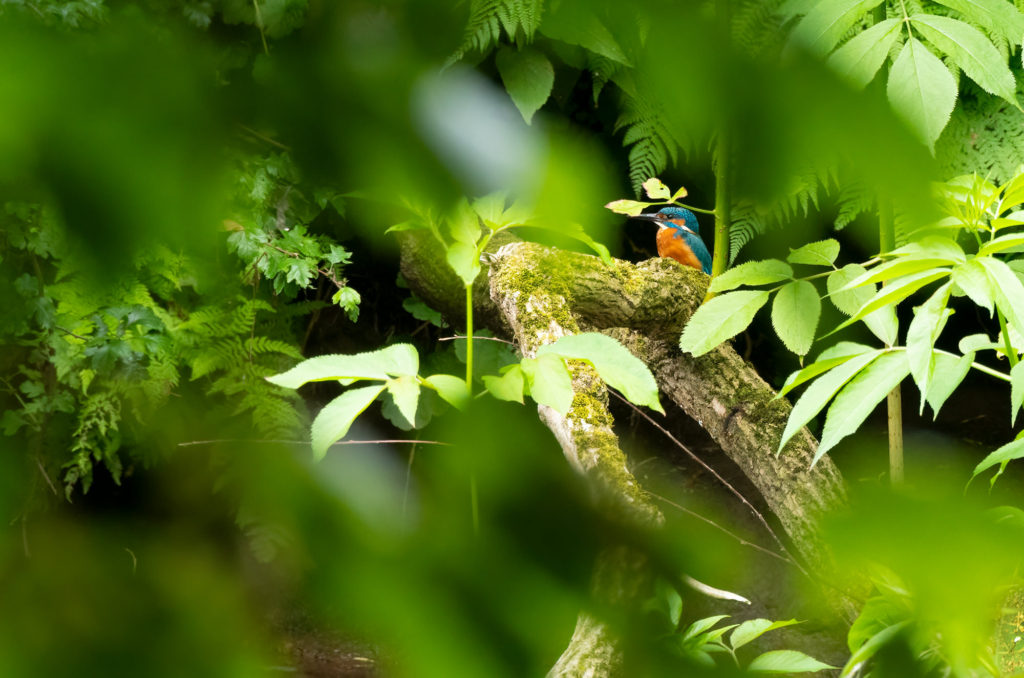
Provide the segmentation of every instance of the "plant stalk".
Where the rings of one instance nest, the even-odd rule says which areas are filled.
[[[888,395],[887,399],[888,437],[890,484],[894,487],[900,487],[904,481],[904,454],[901,386],[897,385]],[[895,249],[895,226],[892,202],[886,196],[879,196],[879,231],[880,253],[884,253]]]
[[[472,388],[473,370],[473,335],[474,331],[473,324],[473,296],[472,283],[465,286],[466,304],[466,383],[469,396],[472,397],[473,387]]]
[[[716,277],[725,272],[729,267],[731,211],[730,176],[731,166],[730,129],[733,117],[728,112],[721,119],[715,151],[715,172],[716,176],[715,199],[715,234],[714,239],[711,277]],[[720,38],[728,55],[730,33],[730,0],[718,0],[716,9]],[[710,291],[705,297],[705,302],[714,296]]]

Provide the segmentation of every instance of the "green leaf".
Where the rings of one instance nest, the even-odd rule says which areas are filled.
[[[1015,425],[1015,420],[1018,412],[1024,402],[1024,362],[1018,362],[1011,370],[1011,426]]]
[[[794,619],[782,621],[774,621],[761,618],[746,621],[740,624],[732,633],[729,641],[731,646],[734,650],[745,645],[759,637],[765,633],[777,629],[800,623]]]
[[[988,310],[991,317],[993,310],[993,294],[991,284],[983,264],[975,258],[953,268],[952,281],[977,305]]]
[[[971,25],[949,17],[927,14],[913,14],[910,18],[913,25],[926,39],[949,56],[963,71],[983,89],[1004,99],[1019,108],[1015,95],[1016,80],[998,50],[985,35]]]
[[[989,257],[982,257],[977,259],[984,267],[991,283],[996,305],[1016,332],[1024,337],[1024,286],[1014,272],[1003,261]]]
[[[850,30],[864,14],[880,4],[883,0],[820,0],[797,25],[792,32],[792,41],[801,44],[813,54],[823,56],[832,50],[846,32]]]
[[[801,396],[794,405],[789,417],[778,447],[777,453],[781,452],[787,442],[821,411],[843,386],[882,354],[883,350],[874,350],[854,357],[829,370],[816,379]]]
[[[716,615],[697,620],[688,626],[682,637],[684,641],[693,638],[715,626],[720,621],[730,615]]]
[[[409,344],[396,344],[376,351],[347,355],[338,354],[319,356],[303,361],[293,368],[281,374],[267,377],[268,381],[277,385],[294,389],[308,382],[344,379],[376,379],[385,380],[391,377],[408,376],[417,374],[419,366],[419,359],[415,348]]]
[[[774,283],[792,279],[794,270],[788,264],[776,259],[747,262],[726,271],[712,280],[708,291],[717,293],[727,291],[743,285],[750,286]]]
[[[481,233],[479,217],[467,200],[461,199],[457,204],[448,218],[446,223],[450,237],[456,242],[475,247]]]
[[[550,355],[541,355],[534,359],[525,358],[519,363],[526,378],[531,397],[538,403],[550,407],[563,416],[567,414],[572,404],[573,396],[571,377],[561,357]]]
[[[698,308],[685,327],[680,340],[680,348],[684,351],[699,356],[709,352],[723,342],[741,332],[749,325],[757,311],[768,301],[769,295],[768,291],[736,291],[715,297]]]
[[[656,203],[643,202],[632,200],[621,199],[607,203],[604,207],[614,212],[630,216],[636,216],[642,213],[644,209]]]
[[[796,249],[792,249],[787,257],[787,261],[792,264],[802,264],[824,266],[832,266],[841,248],[837,240],[830,239],[810,243]]]
[[[469,404],[469,394],[466,383],[463,379],[452,375],[442,374],[427,376],[424,381],[437,392],[440,397],[451,405],[460,410],[464,410]]]
[[[1024,457],[1024,438],[1020,438],[1004,445],[986,456],[975,468],[972,474],[972,479],[993,466],[997,464],[1003,466],[1010,461]]]
[[[954,107],[957,95],[957,85],[948,68],[917,39],[911,37],[905,44],[892,67],[887,84],[887,96],[894,109],[911,127],[930,149],[947,123]]]
[[[503,371],[503,375],[499,377],[490,375],[483,376],[482,380],[487,391],[500,400],[523,403],[525,384],[523,371],[519,365],[514,365]]]
[[[769,673],[775,674],[813,672],[836,668],[836,667],[823,663],[801,652],[793,650],[776,650],[767,652],[755,658],[748,666],[748,670],[752,672]]]
[[[934,369],[933,347],[945,324],[946,318],[952,313],[946,308],[953,283],[948,282],[936,290],[921,306],[917,307],[908,329],[906,344],[906,352],[911,374],[922,396],[928,393],[930,380]],[[920,400],[920,414],[924,411],[925,399],[923,396]]]
[[[988,255],[1024,245],[1024,233],[1016,233],[998,237],[984,244],[978,251],[978,257]]]
[[[385,388],[385,384],[381,384],[346,391],[322,408],[312,423],[311,430],[312,448],[315,460],[319,461],[325,456],[329,447],[346,435],[352,423],[373,401]]]
[[[656,177],[651,177],[642,183],[643,188],[648,197],[653,200],[668,200],[672,197],[669,189],[661,180]]]
[[[598,55],[620,64],[630,65],[630,62],[610,31],[599,19],[597,14],[592,11],[571,12],[570,16],[557,16],[558,20],[551,20],[546,16],[540,30],[545,36],[573,45],[578,45]]]
[[[847,326],[884,306],[893,306],[923,287],[948,275],[951,270],[943,268],[944,269],[934,269],[903,277],[883,287],[855,314],[849,319],[837,327],[834,332]]]
[[[854,286],[850,283],[867,275],[867,269],[857,264],[849,264],[829,275],[827,279],[827,288],[830,299],[837,309],[849,316],[853,315],[872,298],[877,289],[876,285],[864,286]]]
[[[1003,209],[1009,208],[1024,203],[1024,173],[1020,173],[1013,177],[1008,183],[1004,189],[1002,204]]]
[[[471,285],[480,272],[481,267],[475,245],[461,242],[456,242],[448,246],[445,259],[465,285]]]
[[[904,621],[888,627],[877,633],[864,643],[853,653],[840,674],[840,678],[845,678],[851,675],[862,664],[873,656],[880,649],[892,641],[910,622]]]
[[[905,352],[891,352],[881,356],[850,381],[836,396],[827,414],[819,446],[814,458],[812,465],[841,440],[856,431],[874,409],[909,373],[910,369]]]
[[[400,413],[411,423],[416,421],[416,411],[420,393],[420,387],[416,376],[405,376],[389,380],[386,384],[388,391],[392,397]]]
[[[996,344],[988,335],[979,333],[966,336],[959,341],[958,346],[960,352],[965,354],[971,352],[975,352],[980,350],[993,349],[1002,345]]]
[[[518,49],[504,45],[496,55],[495,62],[506,89],[525,121],[529,124],[537,110],[549,99],[554,83],[554,70],[548,58],[542,53],[532,48]]]
[[[775,398],[783,397],[794,388],[811,379],[847,361],[855,356],[874,350],[869,346],[852,342],[838,342],[837,344],[823,351],[813,363],[790,375]]]
[[[812,345],[821,311],[821,301],[813,284],[805,280],[797,280],[789,283],[781,288],[775,298],[772,308],[772,322],[777,334],[789,350],[801,356],[806,355]]]
[[[933,411],[933,421],[937,416],[940,408],[967,375],[974,359],[974,353],[968,353],[960,357],[955,356],[944,353],[936,353],[934,357],[934,367],[926,398]]]
[[[889,52],[901,33],[902,22],[897,18],[884,20],[859,33],[836,50],[828,59],[828,65],[853,86],[860,89],[866,86],[874,77],[884,62]]]
[[[537,356],[552,354],[565,358],[585,360],[591,364],[606,383],[621,392],[630,402],[648,407],[664,414],[658,398],[659,388],[655,379],[646,365],[615,339],[595,332],[564,336],[550,344],[542,346],[537,352]]]
[[[1002,0],[935,0],[940,4],[947,6],[959,12],[971,22],[984,27],[996,34],[1000,34],[1011,43],[1020,43],[1024,37],[1024,17],[1013,3]]]

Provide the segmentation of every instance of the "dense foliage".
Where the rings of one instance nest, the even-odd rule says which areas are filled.
[[[1024,400],[1024,126],[1020,97],[1024,4],[998,0],[724,0],[691,3],[529,0],[334,2],[311,0],[63,1],[0,0],[0,508],[6,528],[0,544],[0,675],[251,675],[299,659],[287,647],[329,627],[359,641],[383,675],[513,676],[545,673],[567,647],[580,609],[606,622],[622,641],[612,652],[622,675],[811,673],[843,666],[842,675],[997,675],[1020,668],[1013,630],[1024,518],[1014,491],[1024,440],[994,426],[978,448],[918,440],[916,454],[950,447],[954,480],[926,473],[932,462],[909,462],[908,486],[892,494],[877,470],[872,415],[884,400],[899,435],[899,383],[912,380],[919,394],[904,407],[942,420],[981,390],[1009,403],[1012,425]],[[758,545],[765,535],[725,508],[696,472],[658,495],[673,512],[656,531],[610,511],[567,465],[526,399],[563,416],[576,399],[570,369],[584,364],[632,405],[665,414],[653,373],[618,341],[595,330],[554,339],[530,356],[473,325],[489,248],[514,236],[597,254],[614,276],[613,255],[636,259],[653,252],[653,238],[616,236],[620,215],[683,201],[715,226],[716,278],[680,338],[680,349],[697,357],[746,332],[754,363],[784,396],[801,387],[777,453],[807,424],[822,434],[815,463],[828,453],[855,482],[850,515],[834,516],[820,536],[846,576],[865,583],[844,621],[816,607],[819,591],[849,585]],[[429,243],[455,292],[444,316],[404,288],[396,251],[418,238]],[[643,554],[651,572],[635,576],[638,600],[617,609],[600,595],[623,543]],[[635,409],[627,425],[638,458],[679,481]],[[995,467],[991,493],[970,479]],[[770,324],[755,319],[771,301]]]

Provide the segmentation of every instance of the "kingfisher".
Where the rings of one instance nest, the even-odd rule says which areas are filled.
[[[711,255],[699,235],[699,225],[694,213],[687,209],[678,207],[666,207],[655,213],[640,214],[631,218],[652,221],[660,226],[656,239],[658,255],[662,257],[672,258],[682,264],[702,271],[710,276],[712,261]]]

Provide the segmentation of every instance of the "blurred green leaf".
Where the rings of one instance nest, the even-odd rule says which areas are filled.
[[[535,113],[547,100],[551,93],[554,82],[554,70],[550,62],[544,54],[532,48],[517,49],[510,47],[503,47],[498,51],[495,62],[506,89],[526,122],[530,123]]]
[[[832,50],[847,31],[853,27],[864,14],[880,4],[883,0],[823,0],[813,6],[792,32],[792,41],[797,42],[816,55],[823,56]]]
[[[815,672],[829,669],[838,668],[819,661],[801,652],[793,650],[776,650],[764,653],[755,658],[748,666],[749,671],[757,673],[767,673],[774,674]]]
[[[828,59],[828,64],[855,87],[864,88],[876,75],[901,33],[902,23],[899,19],[892,18],[884,20],[857,34],[836,50]]]
[[[793,619],[782,621],[774,621],[762,618],[744,621],[732,633],[730,637],[730,645],[734,650],[739,648],[756,639],[766,633],[776,629],[798,624],[797,620]]]

